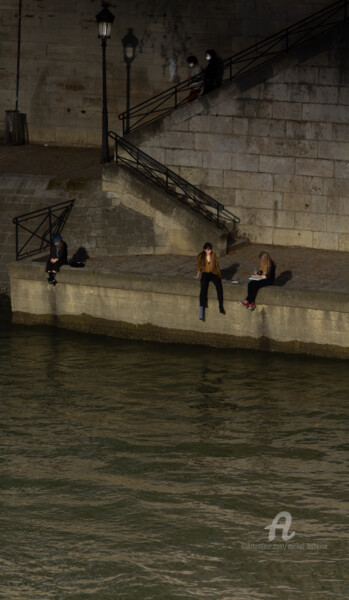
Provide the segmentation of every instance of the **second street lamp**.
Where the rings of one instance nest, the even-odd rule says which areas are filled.
[[[110,38],[112,24],[115,17],[107,8],[103,8],[96,16],[96,18],[98,29],[98,36],[101,40],[102,50],[103,74],[103,99],[102,122],[102,140],[101,163],[106,163],[110,162],[108,139],[108,123],[107,100],[106,71],[106,51],[107,39]]]
[[[136,48],[138,44],[138,40],[133,33],[131,28],[129,28],[127,33],[122,40],[124,51],[124,59],[126,63],[127,67],[127,92],[126,96],[127,100],[126,113],[126,128],[124,129],[124,133],[129,133],[130,129],[129,119],[130,101],[130,69],[131,63],[135,57]]]

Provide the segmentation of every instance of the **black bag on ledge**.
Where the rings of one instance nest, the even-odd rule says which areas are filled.
[[[89,256],[85,248],[84,247],[80,247],[75,253],[71,259],[69,263],[71,267],[78,268],[80,268],[85,267],[85,263]]]

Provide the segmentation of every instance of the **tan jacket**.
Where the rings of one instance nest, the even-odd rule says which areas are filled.
[[[211,255],[211,259],[208,263],[206,256],[203,256],[202,253],[199,253],[197,259],[197,270],[201,272],[212,273],[216,275],[221,279],[221,273],[218,262],[217,255],[212,252]]]

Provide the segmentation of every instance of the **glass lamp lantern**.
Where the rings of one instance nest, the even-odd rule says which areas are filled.
[[[135,56],[136,48],[138,44],[138,40],[135,36],[132,31],[133,31],[132,28],[129,28],[127,33],[122,40],[122,42],[124,50],[124,58],[125,62],[129,64],[130,63],[134,60]]]
[[[96,16],[97,25],[98,29],[98,36],[101,40],[105,40],[110,37],[111,34],[112,24],[115,18],[113,14],[106,8],[103,8]]]

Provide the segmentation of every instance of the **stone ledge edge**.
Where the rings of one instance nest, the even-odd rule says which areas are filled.
[[[62,284],[135,290],[160,294],[180,295],[196,297],[199,295],[199,288],[198,281],[181,279],[173,277],[120,273],[112,272],[106,269],[92,270],[90,268],[74,269],[68,266],[62,268],[57,277],[58,283]],[[329,311],[343,313],[349,313],[349,295],[327,292],[285,290],[277,286],[261,289],[258,295],[258,304],[275,305]],[[11,279],[19,279],[41,281],[45,284],[45,277],[43,263],[17,263],[9,264],[9,274]],[[246,295],[247,285],[233,285],[225,284],[223,287],[225,300],[237,301]],[[208,296],[215,299],[216,293],[211,285]]]

